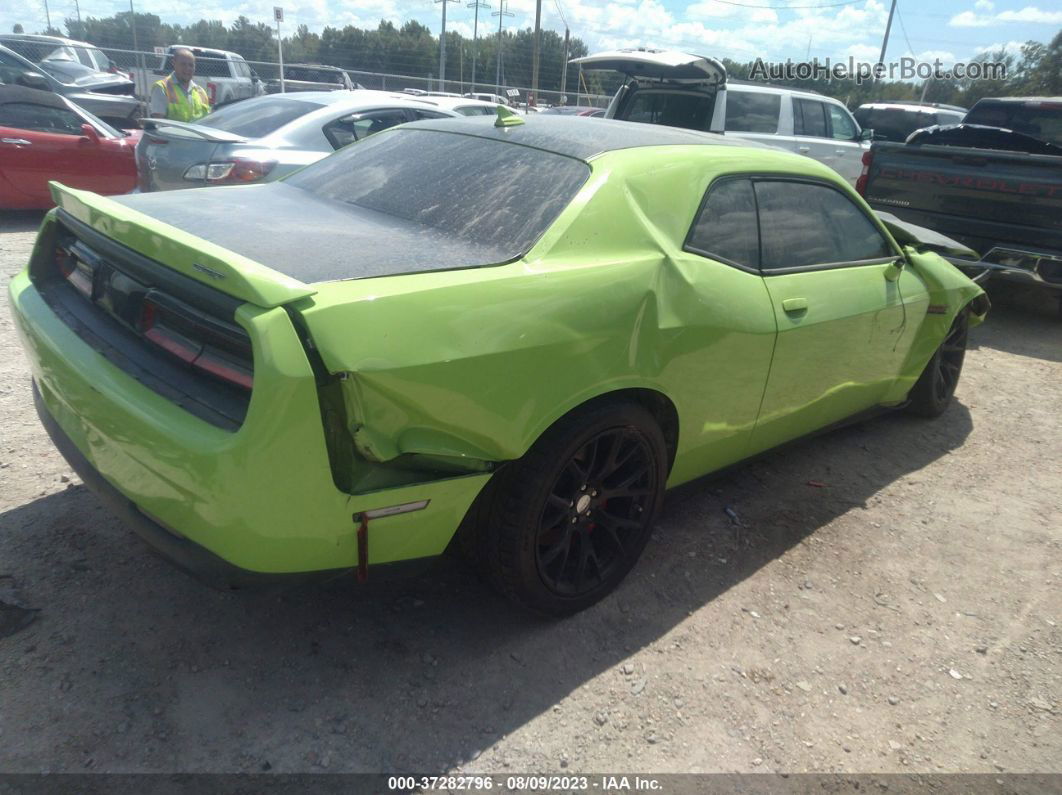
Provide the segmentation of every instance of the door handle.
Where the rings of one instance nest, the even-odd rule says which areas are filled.
[[[806,298],[799,297],[801,298],[790,298],[782,300],[782,307],[785,312],[793,314],[804,312],[808,309],[808,302]]]
[[[835,154],[842,156],[846,154],[846,150],[842,149],[835,149]]]
[[[0,138],[0,142],[8,144],[21,145],[26,146],[31,145],[31,141],[25,139],[19,138],[6,138]]]
[[[798,151],[802,153],[807,153],[809,150],[809,146],[803,145],[799,146],[798,147]]]

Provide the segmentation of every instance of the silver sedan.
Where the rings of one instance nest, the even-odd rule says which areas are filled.
[[[275,180],[317,160],[346,145],[394,125],[419,119],[453,117],[458,113],[416,101],[407,96],[371,90],[325,92],[304,92],[257,97],[224,107],[192,124],[161,119],[143,119],[144,133],[136,149],[140,191],[146,192],[218,185],[245,184]]]

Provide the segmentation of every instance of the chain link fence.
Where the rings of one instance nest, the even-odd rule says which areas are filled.
[[[497,93],[507,97],[513,89],[519,94],[511,100],[520,103],[526,102],[531,93],[530,87],[502,85],[498,92],[494,83],[449,80],[441,81],[433,76],[378,73],[346,69],[353,82],[369,89],[400,92],[406,89],[455,93],[459,95],[470,93]],[[110,60],[114,68],[134,79],[136,94],[144,100],[148,97],[152,84],[168,73],[164,53],[105,48],[100,48]],[[566,104],[576,106],[606,108],[611,96],[585,93],[564,95],[559,91],[538,90],[538,106]],[[231,77],[229,61],[201,56],[197,58],[197,82],[209,82],[211,77]],[[245,61],[253,74],[263,81],[279,79],[279,63],[264,61]]]

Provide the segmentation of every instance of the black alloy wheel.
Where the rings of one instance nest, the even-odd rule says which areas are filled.
[[[908,411],[917,415],[930,418],[937,417],[945,411],[953,399],[960,377],[967,347],[968,321],[967,313],[963,309],[956,318],[943,341],[927,364],[923,372],[909,394]]]
[[[603,400],[567,415],[547,430],[523,457],[498,470],[467,516],[461,544],[492,585],[515,602],[536,611],[558,616],[579,612],[602,598],[619,584],[641,555],[660,507],[667,478],[668,453],[664,437],[654,416],[634,402]]]
[[[608,580],[614,571],[624,566],[629,555],[641,553],[641,536],[646,530],[645,519],[651,508],[658,485],[654,453],[646,437],[632,428],[614,428],[602,432],[588,440],[569,460],[554,483],[541,514],[536,547],[538,572],[547,588],[559,596],[580,597]]]

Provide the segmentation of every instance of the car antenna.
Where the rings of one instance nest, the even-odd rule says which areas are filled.
[[[521,125],[526,122],[512,110],[501,105],[497,105],[497,118],[493,126],[500,128]]]

